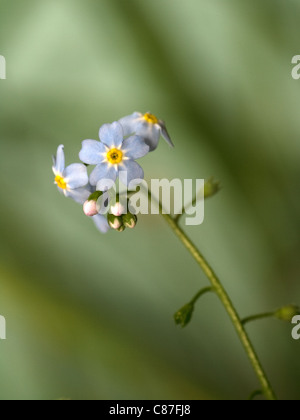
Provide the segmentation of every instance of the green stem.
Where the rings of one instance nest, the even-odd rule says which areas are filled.
[[[274,312],[272,313],[267,313],[261,314],[250,316],[242,320],[242,324],[245,325],[248,323],[259,320],[267,318],[271,318],[275,316]]]
[[[254,391],[251,395],[250,394],[249,401],[252,401],[257,397],[264,394],[263,393],[261,390],[256,390],[258,391]]]
[[[214,288],[212,287],[206,287],[208,288],[201,289],[190,302],[191,305],[195,305],[198,300],[204,295],[207,293],[212,292],[214,292]]]
[[[241,342],[249,358],[255,372],[261,384],[264,395],[269,400],[275,400],[277,399],[270,383],[266,375],[250,339],[234,306],[225,289],[217,276],[207,261],[194,244],[181,228],[176,220],[169,215],[162,214],[162,215],[170,227],[201,268],[209,280],[214,290],[218,296],[226,310],[235,328]],[[162,213],[162,206],[159,202],[160,212]],[[152,196],[149,191],[149,197],[151,200]]]

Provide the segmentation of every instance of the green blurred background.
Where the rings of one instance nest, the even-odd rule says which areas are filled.
[[[59,144],[64,143],[69,164],[77,160],[81,140],[96,137],[101,124],[111,122],[135,111],[151,111],[166,121],[176,147],[172,152],[162,140],[157,152],[142,160],[147,178],[206,178],[213,175],[222,181],[223,191],[206,205],[205,225],[187,230],[219,274],[242,316],[277,308],[288,303],[300,303],[299,273],[300,231],[299,161],[300,145],[300,83],[291,78],[291,58],[300,52],[300,3],[292,0],[100,0],[26,0],[0,0],[0,53],[7,59],[7,81],[0,80],[1,204],[0,235],[0,312],[7,320],[7,341],[0,341],[0,399],[228,399],[245,398],[259,385],[225,312],[214,295],[204,297],[198,305],[193,322],[185,331],[175,327],[172,317],[174,312],[191,298],[207,281],[194,262],[159,216],[142,217],[137,230],[101,236],[76,204],[58,194],[51,170],[51,157]],[[300,399],[300,343],[291,339],[291,325],[267,319],[248,328],[268,374],[280,398]]]

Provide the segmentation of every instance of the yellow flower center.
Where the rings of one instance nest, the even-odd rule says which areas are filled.
[[[121,150],[114,148],[115,149],[111,149],[107,154],[107,161],[112,164],[114,165],[119,164],[122,162],[123,158],[123,153]]]
[[[55,177],[55,182],[58,186],[60,188],[64,190],[68,189],[67,188],[67,183],[66,183],[64,178],[58,175],[58,176]]]
[[[150,113],[146,113],[143,118],[149,123],[156,124],[160,123],[159,122],[158,118],[154,115]]]

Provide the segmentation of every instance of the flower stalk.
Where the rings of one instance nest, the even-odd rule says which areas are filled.
[[[112,123],[102,125],[99,131],[99,140],[83,140],[79,157],[82,163],[76,163],[66,167],[65,163],[64,146],[60,145],[53,160],[54,181],[61,193],[82,205],[85,215],[92,219],[100,232],[105,233],[112,229],[118,232],[123,232],[126,228],[133,229],[137,223],[137,215],[128,212],[118,198],[115,202],[111,204],[109,192],[115,188],[117,178],[129,191],[143,182],[144,172],[142,168],[136,161],[156,149],[162,136],[170,147],[174,147],[164,122],[149,112],[145,114],[137,112]],[[203,271],[210,282],[210,286],[200,290],[193,299],[175,314],[175,322],[184,327],[191,321],[196,303],[203,295],[209,292],[214,292],[219,298],[228,314],[261,385],[262,392],[269,401],[277,399],[245,328],[248,322],[269,317],[290,321],[294,314],[299,314],[299,308],[293,305],[286,306],[274,312],[249,317],[242,320],[221,281],[203,255],[179,225],[180,218],[186,213],[187,205],[183,207],[182,214],[173,217],[169,214],[164,214],[162,205],[159,201],[159,211],[169,226]],[[205,182],[203,194],[205,199],[214,196],[220,189],[220,183],[212,178]],[[190,205],[194,206],[197,202],[197,195]],[[89,174],[88,169],[90,164],[95,166]],[[148,198],[152,199],[150,191]]]
[[[176,220],[170,215],[163,214],[161,202],[159,205],[160,209],[160,213],[174,233],[186,248],[205,274],[211,284],[214,291],[219,298],[228,314],[240,340],[250,361],[260,383],[264,394],[267,400],[277,400],[276,396],[268,379],[261,363],[250,339],[243,324],[241,319],[238,314],[236,309],[221,282],[212,268],[198,249],[188,236],[181,228]],[[149,191],[149,198],[152,199],[151,194]]]

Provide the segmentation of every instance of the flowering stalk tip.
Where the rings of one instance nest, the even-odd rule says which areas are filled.
[[[209,180],[205,181],[204,190],[204,197],[207,198],[213,197],[215,195],[221,190],[221,184],[219,181],[215,181],[215,180],[212,176]]]
[[[175,313],[174,318],[176,325],[180,325],[183,328],[187,326],[190,322],[192,318],[194,311],[194,304],[190,303],[188,303]]]
[[[300,308],[297,306],[292,304],[283,307],[276,311],[274,315],[277,319],[288,322],[291,322],[294,317],[298,315],[300,315]]]

